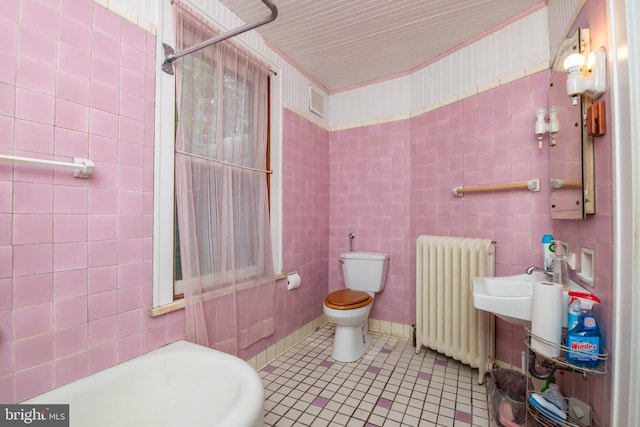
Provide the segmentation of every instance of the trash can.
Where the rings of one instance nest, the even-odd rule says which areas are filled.
[[[492,421],[491,425],[499,427],[518,427],[527,426],[527,411],[526,404],[527,390],[533,389],[531,381],[526,375],[515,370],[502,368],[495,368],[490,372],[491,381],[488,387],[488,394]]]

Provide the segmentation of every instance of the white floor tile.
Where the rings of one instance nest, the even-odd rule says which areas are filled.
[[[362,427],[413,426],[486,426],[489,418],[485,387],[477,384],[477,372],[467,366],[424,348],[417,354],[410,340],[372,333],[372,345],[359,361],[348,363],[335,362],[331,357],[334,327],[328,324],[267,365],[260,374],[265,386],[265,426],[310,426],[314,427],[335,426]]]

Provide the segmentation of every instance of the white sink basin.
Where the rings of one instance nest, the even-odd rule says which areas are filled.
[[[493,313],[500,318],[512,324],[530,327],[533,282],[546,280],[544,273],[535,272],[531,275],[525,274],[497,277],[473,277],[473,303],[475,308]],[[564,300],[563,307],[563,327],[567,327],[567,311],[569,302],[568,291],[563,291]],[[574,282],[570,281],[571,291],[589,292]]]

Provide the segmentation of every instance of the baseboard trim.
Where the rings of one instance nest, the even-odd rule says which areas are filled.
[[[323,314],[305,325],[299,329],[293,332],[277,342],[247,361],[257,371],[261,369],[291,348],[298,344],[312,334],[318,329],[328,323],[325,315]]]
[[[247,361],[252,367],[258,371],[312,334],[318,329],[329,323],[325,315],[323,314],[274,344]],[[369,319],[369,331],[386,335],[404,338],[408,339],[412,339],[413,326],[388,321],[373,319]]]

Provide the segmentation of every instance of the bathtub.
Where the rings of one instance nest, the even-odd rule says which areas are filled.
[[[263,384],[257,372],[249,365],[237,357],[185,341],[178,341],[168,345],[25,401],[24,404],[69,404],[69,419],[71,427],[106,427],[129,426],[138,427],[183,426],[250,427],[262,425],[264,394]]]

